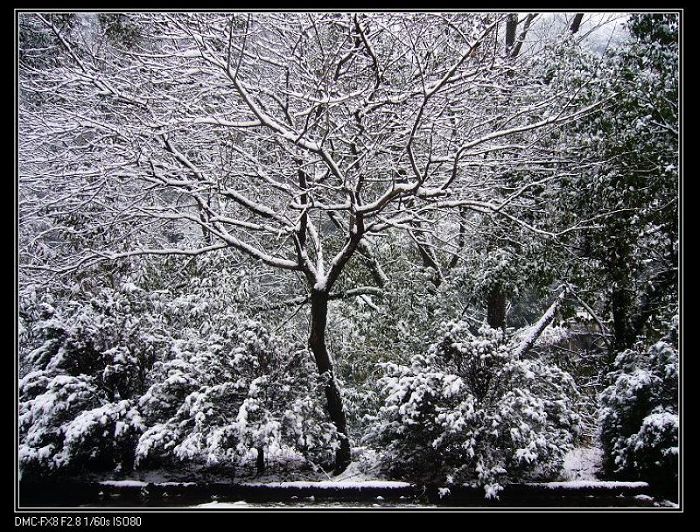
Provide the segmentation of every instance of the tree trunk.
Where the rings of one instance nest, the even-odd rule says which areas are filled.
[[[577,33],[580,27],[583,17],[583,13],[577,13],[574,18],[570,28],[571,33],[573,34]]]
[[[635,340],[630,321],[630,316],[631,298],[628,290],[622,286],[613,290],[611,301],[613,320],[613,346],[615,354],[631,347]]]
[[[632,251],[628,240],[621,235],[630,234],[631,226],[628,220],[621,220],[619,235],[611,241],[613,245],[609,254],[608,270],[611,274],[612,287],[610,305],[613,321],[613,352],[609,354],[612,361],[616,354],[631,347],[635,339],[631,321],[633,300],[632,299],[632,286],[629,267],[632,257]]]
[[[512,48],[515,42],[517,25],[518,25],[518,16],[515,12],[508,15],[506,22],[505,40],[506,56],[510,56],[511,54]]]
[[[265,464],[264,451],[263,447],[257,447],[256,468],[258,476],[259,475],[263,474],[265,470]]]
[[[350,444],[347,433],[347,424],[341,396],[334,375],[332,363],[326,346],[325,335],[327,321],[328,303],[328,292],[324,290],[318,290],[313,288],[311,292],[311,327],[309,345],[314,357],[319,373],[326,380],[325,391],[329,416],[341,435],[341,447],[336,451],[335,464],[336,472],[341,472],[350,464]]]
[[[511,53],[511,57],[516,58],[519,54],[533,20],[536,18],[537,14],[530,13],[526,18],[521,32],[513,48]]]
[[[423,267],[427,270],[432,270],[433,272],[430,279],[434,287],[438,289],[443,280],[441,272],[435,256],[430,251],[428,247],[415,236],[411,233],[422,260]]]
[[[489,294],[487,302],[487,319],[489,326],[494,329],[505,328],[506,322],[506,295],[500,287],[494,287]]]
[[[641,301],[638,309],[635,315],[630,321],[632,330],[631,335],[635,338],[643,333],[645,325],[651,316],[657,312],[662,302],[664,297],[677,283],[677,270],[673,269],[669,269],[661,272],[652,277],[647,283],[646,288],[641,297]]]

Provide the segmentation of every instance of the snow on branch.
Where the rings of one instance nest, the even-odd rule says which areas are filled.
[[[527,334],[518,345],[513,352],[514,357],[519,358],[523,357],[534,345],[540,336],[553,320],[559,307],[569,292],[569,286],[565,285],[555,300],[534,326],[533,325]]]

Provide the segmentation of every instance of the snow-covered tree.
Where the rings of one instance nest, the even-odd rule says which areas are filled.
[[[38,68],[25,60],[20,67],[20,259],[25,280],[48,274],[70,275],[106,260],[121,260],[143,255],[192,256],[223,250],[248,255],[262,268],[275,269],[300,283],[311,309],[308,343],[325,385],[327,411],[342,439],[335,461],[340,469],[350,460],[346,415],[326,339],[329,301],[347,294],[377,293],[378,286],[343,286],[342,275],[353,256],[360,256],[377,282],[386,279],[373,247],[387,232],[404,231],[415,242],[425,264],[440,274],[432,249],[441,239],[440,222],[465,212],[488,214],[553,237],[527,221],[526,212],[537,211],[538,202],[529,201],[532,190],[558,178],[558,146],[538,144],[538,137],[582,116],[599,104],[576,105],[568,90],[552,90],[513,65],[512,53],[503,58],[496,34],[506,15],[475,13],[313,13],[134,13],[115,18],[81,15],[68,28],[45,14],[29,15],[28,32],[41,25],[61,59]],[[502,174],[528,168],[515,184],[503,187]]]
[[[572,235],[571,249],[584,259],[572,263],[572,272],[578,276],[578,284],[585,288],[598,312],[607,319],[612,336],[610,346],[611,357],[630,347],[641,337],[657,339],[663,336],[665,324],[677,312],[678,248],[679,119],[678,112],[678,17],[674,14],[635,14],[628,20],[629,40],[622,49],[612,51],[602,59],[578,57],[574,78],[589,80],[580,94],[584,102],[606,94],[606,102],[599,112],[572,126],[571,133],[583,139],[580,148],[581,170],[565,181],[561,196],[560,216],[570,220],[576,217],[592,220],[587,231]],[[564,62],[558,67],[570,71]]]

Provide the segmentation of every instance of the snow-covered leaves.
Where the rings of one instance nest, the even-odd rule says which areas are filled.
[[[641,478],[660,483],[673,483],[677,477],[678,451],[678,350],[666,341],[659,341],[648,349],[639,345],[618,355],[615,361],[615,371],[610,375],[613,383],[601,393],[600,428],[605,457],[604,466],[609,474],[627,478]]]
[[[536,360],[520,360],[512,356],[512,347],[504,341],[503,333],[484,326],[475,335],[462,322],[448,325],[442,339],[431,347],[427,355],[414,355],[409,366],[385,364],[385,375],[379,382],[385,399],[367,439],[383,450],[383,467],[394,476],[424,481],[469,482],[484,486],[488,497],[496,496],[503,482],[517,478],[551,478],[556,474],[577,433],[579,419],[572,406],[577,393],[572,377],[559,369]]]
[[[323,395],[310,352],[296,344],[287,344],[271,335],[262,324],[231,309],[232,293],[218,295],[217,287],[193,277],[180,290],[144,290],[131,281],[119,284],[117,289],[101,288],[96,295],[76,293],[74,301],[57,302],[30,289],[25,290],[22,309],[26,324],[20,348],[25,375],[20,382],[20,466],[25,474],[92,469],[130,469],[136,460],[142,466],[154,461],[218,464],[233,468],[255,461],[258,449],[262,450],[268,463],[290,459],[325,463],[337,444],[336,430],[326,419],[322,401]]]
[[[181,461],[229,467],[244,466],[255,462],[260,449],[268,462],[294,458],[326,461],[337,444],[332,424],[325,422],[320,390],[311,361],[312,357],[304,348],[288,351],[257,322],[239,317],[220,323],[204,337],[196,336],[175,342],[172,347],[173,353],[166,361],[155,365],[150,379],[153,383],[140,400],[140,406],[151,426],[140,439],[136,452],[139,463],[147,463],[154,459],[167,462]]]
[[[19,395],[20,429],[20,465],[25,472],[50,471],[88,467],[99,469],[121,467],[129,468],[133,461],[133,448],[144,426],[135,402],[142,390],[145,374],[165,342],[159,323],[142,291],[136,291],[125,285],[115,290],[104,288],[92,297],[59,303],[54,302],[50,294],[38,295],[32,290],[26,291],[21,311],[27,318],[27,329],[20,346],[20,354],[25,374],[20,381]]]

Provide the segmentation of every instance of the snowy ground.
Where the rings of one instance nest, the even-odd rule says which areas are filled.
[[[601,449],[597,448],[575,448],[565,456],[562,475],[562,480],[567,481],[576,481],[593,480],[597,479],[601,466],[603,453]]]
[[[543,483],[531,483],[525,484],[531,486],[543,486],[549,489],[567,489],[571,490],[576,489],[605,489],[626,488],[630,489],[643,488],[648,488],[648,483],[644,482],[607,481],[593,480],[575,480],[571,481],[559,481]]]
[[[302,481],[280,482],[269,482],[265,483],[259,482],[247,482],[242,484],[243,486],[252,487],[296,488],[334,489],[378,488],[387,490],[401,488],[407,488],[411,487],[411,483],[396,481],[390,481],[370,480],[366,481],[336,480],[331,481]]]
[[[156,470],[139,472],[137,477],[107,480],[95,479],[109,496],[122,498],[121,492],[150,492],[150,496],[176,498],[169,505],[179,499],[182,506],[208,510],[280,507],[327,507],[340,508],[405,507],[424,508],[447,504],[475,506],[477,501],[471,501],[472,496],[453,489],[458,497],[449,496],[443,501],[442,492],[439,500],[429,497],[419,502],[408,483],[383,479],[377,470],[375,457],[370,450],[364,449],[341,475],[333,476],[320,470],[286,471],[270,468],[266,474],[258,476],[252,473],[246,475],[206,474],[193,470],[174,472]],[[619,492],[620,506],[677,507],[673,502],[655,499],[646,493],[648,486],[645,482],[623,482],[598,480],[603,452],[597,448],[576,448],[566,455],[561,476],[556,482],[522,484],[514,490],[526,488],[524,496],[541,497],[536,501],[543,500],[542,489],[577,500],[581,497],[602,497],[601,502],[607,505],[612,492]],[[201,489],[209,484],[246,488],[270,488],[278,494],[267,500],[267,496],[251,495],[252,500],[241,500],[249,496],[234,491],[226,495],[213,493],[202,498]],[[450,494],[449,488],[441,488],[446,494]],[[289,496],[280,495],[288,490]]]
[[[437,505],[421,504],[412,503],[408,501],[396,504],[396,502],[386,503],[379,497],[373,502],[343,502],[317,501],[312,497],[301,499],[297,499],[286,502],[262,503],[252,503],[242,500],[229,502],[223,501],[216,501],[190,506],[190,508],[222,510],[230,509],[253,508],[291,507],[328,508],[356,508],[360,507],[365,508],[397,507],[404,508],[433,508]]]
[[[197,470],[192,470],[176,472],[157,470],[139,472],[135,478],[104,480],[97,478],[93,479],[106,486],[117,487],[145,487],[150,483],[163,486],[172,485],[194,485],[194,480],[201,483],[212,482],[234,482],[249,486],[263,485],[281,487],[285,485],[291,487],[324,486],[338,488],[345,485],[357,488],[361,482],[365,487],[406,487],[407,483],[391,481],[382,478],[375,465],[376,458],[371,450],[362,449],[363,453],[358,453],[357,457],[344,472],[336,476],[319,471],[278,471],[272,470],[262,475],[251,474],[234,477],[224,474],[215,475],[210,473],[205,474]],[[597,480],[601,466],[602,452],[599,448],[575,448],[566,455],[560,481],[592,481]]]

